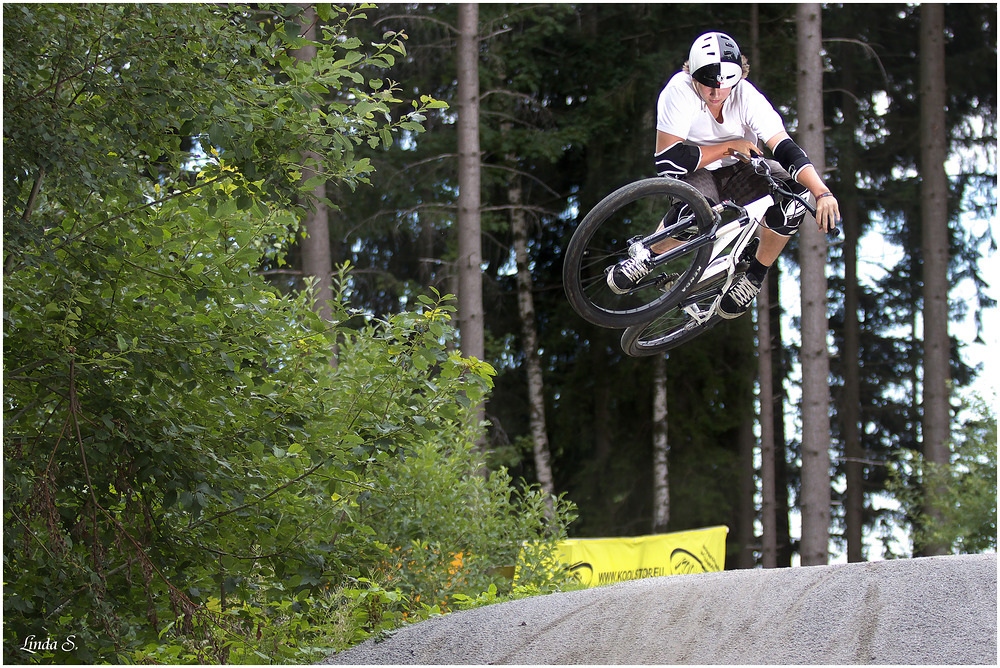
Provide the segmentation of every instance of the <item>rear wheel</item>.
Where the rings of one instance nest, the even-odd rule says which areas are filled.
[[[604,198],[582,221],[567,246],[563,272],[564,288],[571,305],[587,321],[602,327],[621,328],[646,322],[674,306],[699,277],[710,257],[711,244],[700,244],[698,237],[711,229],[715,215],[704,196],[690,185],[672,178],[659,177],[628,184]],[[682,213],[674,219],[670,217],[669,236],[688,240],[676,244],[668,261],[658,263],[630,290],[623,294],[612,291],[607,282],[607,273],[622,261],[630,257],[629,248],[639,241],[648,240],[674,205]]]
[[[727,285],[727,274],[721,274],[704,284],[698,286],[679,303],[649,322],[628,327],[623,334],[621,340],[622,351],[631,356],[640,357],[665,352],[687,342],[718,324],[722,319],[715,311],[714,307],[723,290]]]

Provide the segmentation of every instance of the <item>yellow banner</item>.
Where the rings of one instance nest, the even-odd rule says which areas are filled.
[[[559,558],[585,586],[595,586],[636,579],[669,575],[720,571],[724,569],[727,526],[717,526],[698,530],[629,538],[573,539],[560,542]]]

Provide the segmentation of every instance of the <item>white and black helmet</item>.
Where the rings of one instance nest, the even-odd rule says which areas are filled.
[[[690,74],[695,81],[712,88],[729,88],[734,86],[741,80],[743,72],[740,49],[734,39],[722,32],[709,32],[698,37],[693,43],[690,49],[688,64]]]

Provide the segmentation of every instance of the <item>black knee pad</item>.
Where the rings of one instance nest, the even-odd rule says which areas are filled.
[[[798,229],[806,213],[806,208],[800,203],[794,200],[782,200],[770,207],[765,214],[764,225],[781,236],[792,236]],[[785,185],[792,191],[803,196],[807,192],[806,188],[795,182],[786,182]]]

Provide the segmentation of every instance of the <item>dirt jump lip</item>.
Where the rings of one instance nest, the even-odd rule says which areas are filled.
[[[403,628],[382,643],[370,641],[324,660],[324,664],[510,664],[533,665],[576,664],[934,664],[997,665],[997,563],[995,553],[766,570],[758,569],[660,577],[513,601],[451,614]]]

